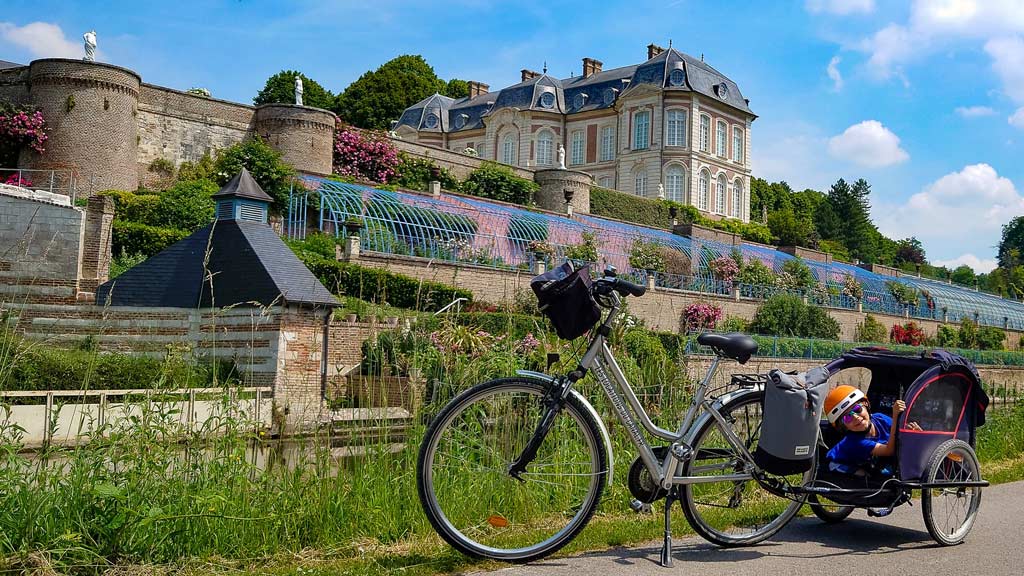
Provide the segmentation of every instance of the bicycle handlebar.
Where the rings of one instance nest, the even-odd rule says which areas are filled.
[[[632,295],[636,297],[643,296],[646,292],[646,286],[636,284],[620,278],[607,276],[597,280],[595,283],[595,291],[599,294],[605,294],[609,293],[613,290],[617,292],[622,296]]]

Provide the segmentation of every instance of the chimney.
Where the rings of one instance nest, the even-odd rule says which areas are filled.
[[[524,81],[540,76],[540,73],[527,69],[521,69],[521,81]]]
[[[663,48],[652,43],[647,46],[648,52],[647,60],[649,60],[654,57],[664,52],[664,48]]]
[[[594,74],[600,73],[602,70],[603,62],[590,58],[582,58],[583,68],[583,77],[586,78]]]
[[[489,91],[489,85],[476,81],[467,81],[468,89],[468,94],[469,98],[473,98]]]

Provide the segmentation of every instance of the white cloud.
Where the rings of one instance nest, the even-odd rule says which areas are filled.
[[[1018,102],[1024,102],[1024,39],[1017,37],[1002,37],[990,40],[985,45],[985,50],[992,59],[992,67],[1003,82],[1005,93]]]
[[[1024,107],[1023,107],[1016,110],[1008,119],[1008,123],[1013,126],[1019,128],[1024,129]]]
[[[833,82],[833,90],[837,92],[841,91],[843,87],[843,79],[841,73],[838,68],[838,64],[842,61],[839,56],[833,56],[827,67],[827,72],[828,76]]]
[[[995,115],[995,110],[990,107],[984,106],[970,106],[968,107],[956,107],[955,112],[960,116],[966,118],[974,118]]]
[[[868,13],[873,12],[875,5],[874,0],[807,0],[805,6],[808,11],[814,13],[825,12],[840,15],[845,15],[858,12],[863,13]]]
[[[69,41],[65,36],[61,28],[54,24],[43,22],[33,22],[20,27],[8,22],[0,22],[0,41],[14,45],[29,52],[33,58],[45,58],[49,57],[68,58],[81,58],[85,52],[81,44]]]
[[[892,24],[875,33],[872,37],[862,42],[859,48],[871,54],[866,65],[869,73],[874,76],[883,79],[887,79],[899,73],[902,64],[912,61],[918,55],[924,52],[929,44],[927,38],[916,35],[906,27]]]
[[[909,154],[900,147],[900,138],[876,120],[867,120],[849,127],[841,134],[830,138],[828,144],[829,153],[834,157],[867,167],[883,167],[901,163],[909,159]]]
[[[1001,227],[1015,216],[1024,215],[1024,198],[1009,179],[1001,176],[988,164],[966,165],[962,170],[945,175],[912,196],[901,204],[886,202],[883,198],[873,197],[872,215],[882,233],[893,238],[917,237],[924,244],[932,260],[950,259],[961,254],[994,254],[1001,235]]]
[[[971,253],[966,253],[949,260],[933,260],[931,263],[935,266],[944,266],[951,270],[953,270],[962,265],[967,265],[973,270],[975,274],[992,272],[998,265],[997,259],[982,259]]]

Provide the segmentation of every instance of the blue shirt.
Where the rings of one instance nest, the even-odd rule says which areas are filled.
[[[892,424],[892,418],[884,414],[874,413],[870,417],[877,435],[871,438],[867,438],[867,432],[849,432],[833,447],[828,451],[827,459],[838,464],[840,469],[848,467],[855,468],[868,463],[871,459],[871,453],[877,444],[885,444],[889,441]]]

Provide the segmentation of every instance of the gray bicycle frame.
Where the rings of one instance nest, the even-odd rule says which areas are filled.
[[[736,435],[729,424],[717,409],[716,403],[706,399],[706,391],[718,369],[721,358],[716,356],[695,395],[677,431],[673,432],[656,426],[640,403],[637,397],[614,357],[601,330],[596,330],[596,335],[579,363],[582,368],[592,370],[637,449],[641,460],[653,478],[666,490],[674,485],[681,485],[727,481],[744,481],[753,478],[750,473],[703,476],[680,476],[675,473],[684,459],[693,456],[689,437],[699,408],[703,407],[705,412],[717,420],[726,438],[751,470],[758,469],[748,449]],[[662,463],[658,461],[650,445],[638,427],[637,418],[645,430],[653,436],[672,443]],[[613,292],[608,298],[614,303],[602,326],[609,328],[620,312],[621,298]],[[691,469],[691,473],[726,468],[723,464]],[[609,372],[614,380],[609,379]]]

